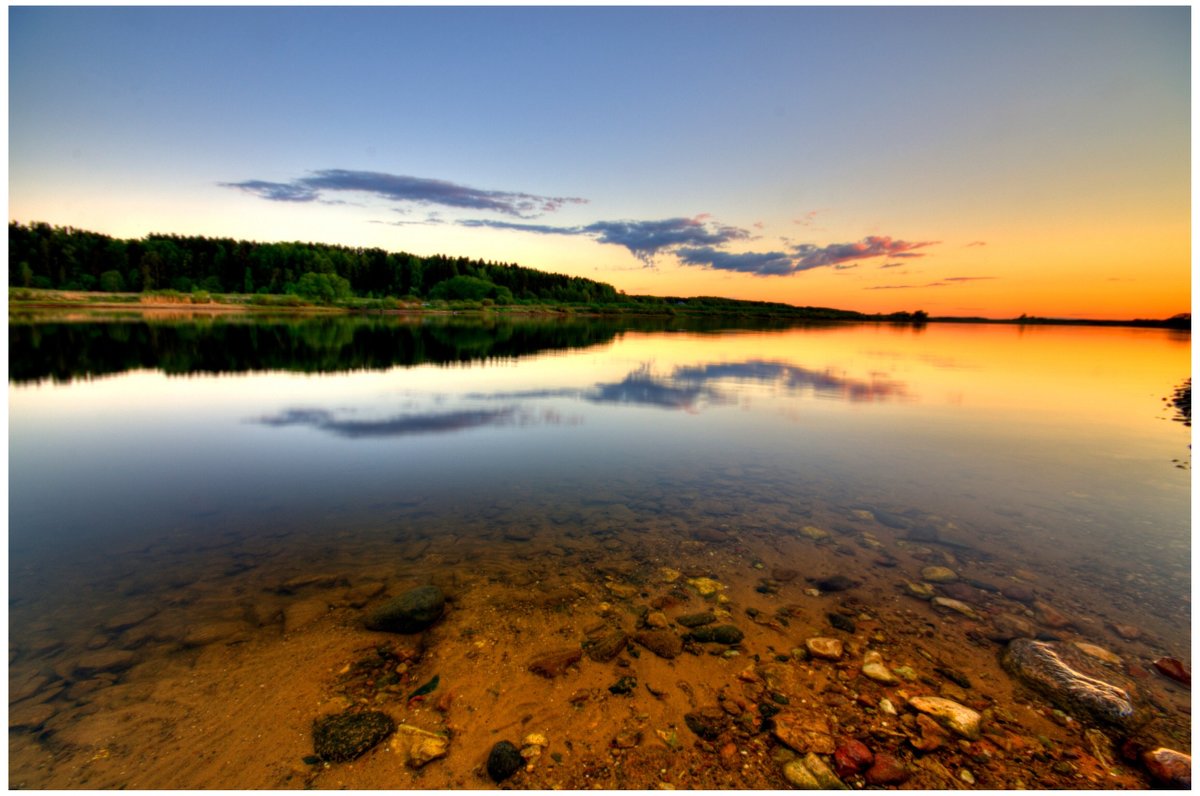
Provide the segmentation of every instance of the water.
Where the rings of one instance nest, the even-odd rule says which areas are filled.
[[[1190,646],[1190,434],[1163,399],[1190,375],[1190,336],[1166,330],[962,325],[830,325],[764,329],[678,322],[555,321],[227,320],[10,323],[10,722],[29,726],[10,737],[11,784],[38,787],[484,787],[476,770],[524,691],[542,684],[520,664],[538,648],[575,647],[599,615],[634,624],[652,600],[682,599],[661,568],[712,576],[726,585],[731,615],[747,628],[744,655],[787,653],[836,601],[876,621],[894,657],[914,652],[905,632],[920,614],[937,632],[917,634],[934,654],[968,661],[1004,683],[989,643],[971,644],[971,624],[903,594],[922,566],[945,563],[993,586],[1024,583],[1075,622],[1059,636],[1090,641],[1142,663],[1166,654],[1188,661]],[[388,595],[429,580],[445,587],[454,602],[418,675],[461,681],[452,708],[412,713],[435,730],[456,729],[451,755],[415,773],[377,761],[325,769],[298,762],[311,748],[307,723],[342,698],[336,672],[380,636],[360,629],[361,612]],[[559,735],[578,735],[571,754],[527,774],[527,786],[652,787],[656,779],[582,780],[589,731],[606,755],[616,718],[583,729],[544,705],[527,713]],[[1156,674],[1147,689],[1170,716],[1155,732],[1178,748],[1186,742],[1186,699]],[[767,760],[760,771],[709,782],[672,771],[679,786],[777,787],[778,769]],[[684,656],[662,677],[707,680],[729,659]],[[851,593],[810,597],[805,580],[837,573],[860,584]],[[205,683],[220,682],[246,716],[217,722]],[[676,696],[651,701],[643,722],[679,725]],[[993,593],[977,593],[982,614],[1028,610]],[[600,687],[611,669],[595,663],[569,675]],[[759,590],[772,568],[798,570],[798,580]],[[767,615],[792,617],[784,628],[746,619],[746,607]],[[287,697],[268,684],[275,671],[290,672]],[[1140,639],[1121,639],[1112,625],[1137,625]],[[1113,787],[1083,778],[1044,786]],[[96,654],[111,655],[106,669],[78,663]],[[286,668],[296,655],[315,663],[305,673]],[[1000,704],[1013,697],[1002,688],[986,696]],[[264,730],[249,717],[268,714],[274,723]],[[990,785],[1012,786],[998,770]],[[496,672],[480,670],[480,650]]]

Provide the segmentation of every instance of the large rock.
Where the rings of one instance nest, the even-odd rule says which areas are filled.
[[[378,711],[367,711],[356,713],[343,713],[316,719],[313,724],[314,754],[327,761],[340,762],[354,760],[376,745],[396,729],[396,724],[388,715]]]
[[[427,585],[412,589],[387,602],[373,611],[366,619],[366,627],[370,630],[407,634],[420,632],[431,625],[442,616],[446,597],[437,586]]]
[[[1190,756],[1167,748],[1160,747],[1154,750],[1145,752],[1142,759],[1152,777],[1157,784],[1174,789],[1191,789]]]
[[[1134,717],[1134,707],[1129,691],[1111,681],[1119,681],[1125,679],[1114,672],[1106,670],[1071,646],[1022,638],[1010,641],[1002,660],[1004,668],[1068,712],[1085,714],[1097,720],[1119,725],[1127,725]]]

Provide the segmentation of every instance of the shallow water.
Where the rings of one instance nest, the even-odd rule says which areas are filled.
[[[1016,716],[1003,731],[1057,743],[1042,768],[1022,774],[1010,749],[964,758],[911,756],[912,785],[946,788],[940,772],[970,765],[977,787],[1144,787],[1146,774],[1133,764],[1091,771],[1081,723],[1054,724],[1051,707],[1008,679],[984,630],[1002,612],[1041,622],[1046,615],[990,590],[973,590],[974,617],[942,612],[905,592],[926,565],[943,565],[988,586],[1025,585],[1071,622],[1040,631],[1110,649],[1136,670],[1153,719],[1140,735],[1188,751],[1189,694],[1149,664],[1165,654],[1190,664],[1190,435],[1164,400],[1190,373],[1190,335],[1160,330],[962,325],[836,325],[767,329],[577,321],[497,324],[328,319],[312,321],[10,323],[10,786],[37,787],[490,787],[481,769],[493,742],[537,731],[550,737],[546,755],[511,782],[523,787],[781,787],[780,752],[769,731],[736,736],[736,759],[692,735],[682,714],[720,701],[749,664],[794,667],[793,695],[847,736],[877,738],[912,729],[868,704],[942,689],[935,664],[970,670],[975,701]],[[541,651],[576,648],[597,623],[633,631],[650,608],[672,616],[714,606],[747,633],[733,654],[622,657],[615,663],[583,662],[550,681],[528,672],[526,663]],[[361,693],[346,686],[344,668],[393,638],[361,628],[364,610],[426,581],[444,589],[451,606],[395,689]],[[309,765],[312,720],[365,699],[406,723],[452,735],[449,755],[416,771],[386,744],[353,763]],[[788,657],[808,637],[831,634],[827,612],[858,617],[845,664],[822,666]],[[868,646],[926,676],[890,689],[864,682],[854,667]],[[662,694],[610,695],[606,686],[630,672]],[[725,586],[720,603],[679,585],[701,575]],[[445,701],[403,697],[437,673]],[[855,587],[811,595],[815,579],[846,575]],[[1113,625],[1137,627],[1136,640],[1117,635]]]

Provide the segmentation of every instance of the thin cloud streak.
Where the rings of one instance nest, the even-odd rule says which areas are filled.
[[[302,203],[327,200],[324,195],[333,192],[353,192],[370,194],[389,201],[489,211],[522,218],[530,218],[558,210],[565,205],[586,203],[586,199],[574,197],[551,197],[519,192],[478,189],[442,180],[377,172],[340,169],[327,169],[313,172],[308,176],[284,183],[259,180],[217,183],[223,187],[233,188],[270,201]]]

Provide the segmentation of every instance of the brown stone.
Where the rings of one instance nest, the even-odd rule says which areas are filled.
[[[649,630],[635,633],[632,638],[636,643],[644,647],[660,657],[667,659],[675,658],[682,652],[683,646],[682,638],[670,630]]]
[[[1073,624],[1073,620],[1046,602],[1038,600],[1034,602],[1034,607],[1038,621],[1044,625],[1051,628],[1059,629],[1067,627]]]
[[[529,671],[547,678],[552,678],[562,675],[570,666],[579,662],[582,657],[582,649],[568,649],[547,653],[529,662],[528,667]]]
[[[626,649],[628,637],[623,631],[613,631],[598,637],[590,642],[585,650],[587,655],[592,661],[603,662],[610,661]]]
[[[827,660],[836,661],[841,659],[844,651],[844,647],[843,642],[837,639],[821,637],[810,638],[805,641],[806,649],[812,657]]]
[[[777,740],[800,753],[812,752],[820,754],[833,754],[836,749],[836,743],[830,732],[828,722],[819,714],[805,714],[789,711],[780,713],[774,717],[775,727],[773,733]]]
[[[83,678],[102,672],[112,672],[130,668],[136,661],[136,656],[133,652],[122,650],[109,650],[90,653],[80,658],[76,663],[73,670],[75,676]]]
[[[1026,604],[1031,604],[1036,598],[1034,591],[1029,586],[1018,584],[1013,584],[1002,587],[1001,594],[1009,599]]]
[[[874,754],[860,741],[853,739],[849,739],[842,742],[834,752],[834,770],[838,777],[845,778],[857,774],[874,763]]]
[[[1155,782],[1166,787],[1176,789],[1191,789],[1190,756],[1170,749],[1160,747],[1154,750],[1145,752],[1142,756],[1142,760]]]
[[[929,752],[941,748],[949,739],[949,735],[938,723],[928,716],[922,713],[917,715],[916,721],[921,734],[919,738],[911,738],[910,742],[914,749],[924,752]]]
[[[1182,662],[1174,658],[1166,657],[1157,659],[1153,663],[1154,667],[1161,673],[1169,678],[1188,686],[1190,689],[1190,672],[1184,666]]]
[[[910,779],[911,773],[907,766],[891,754],[885,753],[875,754],[875,761],[867,770],[865,776],[867,783],[871,785],[899,785]]]

